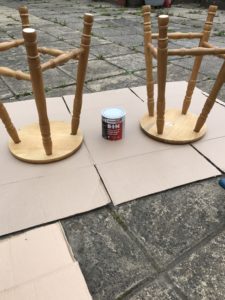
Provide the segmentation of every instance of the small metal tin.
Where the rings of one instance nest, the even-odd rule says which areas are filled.
[[[101,114],[102,116],[102,137],[108,140],[112,140],[113,141],[122,139],[124,137],[125,119],[126,112],[123,109],[119,108],[108,108],[103,110]]]

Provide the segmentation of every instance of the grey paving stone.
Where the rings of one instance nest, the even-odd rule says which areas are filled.
[[[174,65],[173,63],[169,63],[167,67],[167,82],[174,81],[188,81],[191,73],[190,70],[188,70],[180,66]],[[142,71],[134,72],[134,75],[139,76],[145,79],[146,77],[146,71],[144,70]],[[204,74],[199,74],[198,81],[200,84],[201,86],[202,80],[207,80],[207,76],[203,75]],[[157,83],[157,70],[155,67],[153,70],[153,76],[156,83]]]
[[[62,221],[63,227],[74,254],[80,265],[90,291],[94,299],[116,299],[121,293],[130,288],[135,284],[147,277],[154,277],[154,271],[150,264],[138,247],[123,230],[111,215],[108,209],[102,208],[89,213]]]
[[[165,280],[161,279],[157,280],[156,280],[152,283],[142,289],[138,292],[133,295],[128,297],[127,299],[132,300],[144,300],[148,299],[155,300],[179,300],[183,299],[175,292],[173,286],[169,285]]]
[[[225,293],[225,259],[224,261],[225,253],[225,230],[213,239],[206,245],[194,252],[186,259],[178,265],[175,269],[170,272],[170,276],[176,285],[178,287],[186,294],[188,299],[193,300],[207,299],[214,300],[223,300]]]
[[[134,53],[134,51],[129,48],[121,46],[112,43],[110,44],[101,45],[96,46],[92,46],[90,50],[91,53],[98,57],[104,57],[104,58],[117,56],[121,55]]]
[[[142,245],[146,248],[150,255],[154,257],[158,265],[163,269],[170,263],[210,233],[214,231],[221,222],[224,222],[225,212],[224,191],[218,185],[217,179],[212,179],[188,185],[144,198],[118,207],[117,211],[132,232],[138,239]]]
[[[13,96],[12,92],[8,89],[8,87],[2,79],[0,77],[0,101],[6,102],[11,100],[9,99],[13,97]]]
[[[112,64],[129,72],[141,70],[145,69],[145,59],[143,54],[139,53],[135,53],[135,54],[122,55],[117,57],[107,58],[105,59]],[[155,59],[153,62],[153,65],[156,65]]]
[[[117,75],[123,73],[124,73],[124,71],[114,66],[103,60],[92,60],[88,62],[88,67],[86,77],[86,81],[90,81],[104,78]],[[68,63],[62,67],[60,68],[63,70],[68,74],[73,77],[76,72],[77,68],[77,64],[70,62],[72,63]]]
[[[108,40],[117,44],[120,45],[127,47],[132,47],[130,48],[137,46],[143,45],[143,36],[141,35],[130,35],[122,34],[119,36],[108,37]]]
[[[121,33],[121,28],[113,27],[108,27],[104,28],[104,27],[102,28],[94,28],[93,31],[93,35],[96,36],[104,38],[115,36],[119,36]]]
[[[27,64],[27,60],[24,48],[23,47],[19,47],[17,48],[13,48],[7,51],[1,52],[0,59],[0,66],[4,67],[8,67],[15,70],[27,70],[28,66]]]
[[[200,81],[195,85],[198,87],[209,94],[210,93],[212,88],[215,83],[215,80],[206,80],[204,81]],[[225,102],[225,85],[223,85],[217,97],[219,99],[224,102]]]
[[[139,77],[135,76],[131,74],[125,74],[123,75],[119,75],[103,79],[93,81],[89,81],[87,84],[87,86],[91,91],[95,92],[99,92],[99,91],[116,89],[123,88],[129,88],[137,86],[144,85],[145,84],[145,80]]]
[[[208,77],[208,79],[215,79],[217,76],[221,67],[223,62],[220,58],[208,56],[205,56],[202,61],[201,67],[200,68],[200,72]],[[178,60],[174,61],[174,64],[179,65],[191,70],[193,66],[194,62],[194,60],[192,57],[188,57],[181,60]]]

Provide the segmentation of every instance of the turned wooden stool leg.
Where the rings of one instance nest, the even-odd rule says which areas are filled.
[[[28,8],[26,6],[22,6],[17,10],[19,10],[20,18],[21,18],[22,26],[23,29],[26,28],[30,27],[29,19]]]
[[[76,90],[73,107],[73,113],[71,125],[71,134],[76,136],[79,125],[81,109],[82,107],[82,103],[83,87],[85,79],[86,72],[88,60],[90,43],[91,37],[91,32],[93,21],[93,15],[89,14],[85,14],[84,17],[84,24],[80,47],[84,50],[80,55],[79,61],[78,64]]]
[[[189,80],[187,89],[184,101],[183,100],[182,114],[186,114],[190,105],[194,89],[196,85],[196,81],[203,57],[204,56],[196,56],[191,75]],[[202,47],[204,42],[208,42],[213,23],[213,20],[215,16],[217,10],[217,6],[215,6],[211,5],[208,10],[208,13],[206,21],[204,25],[203,32],[203,36],[200,41],[199,46],[200,47]]]
[[[195,132],[199,132],[204,124],[215,102],[217,96],[221,88],[224,83],[225,73],[225,62],[224,62],[217,77],[216,81],[208,97],[200,115],[198,119],[194,130]]]
[[[0,101],[0,118],[5,126],[6,129],[8,133],[14,142],[15,144],[20,143],[20,140],[17,131],[14,126],[7,111],[2,103]]]
[[[167,50],[168,40],[167,31],[169,19],[170,18],[166,15],[162,15],[158,17],[159,34],[158,43],[158,53],[157,66],[158,90],[157,111],[157,118],[156,122],[157,126],[157,130],[158,134],[163,134],[164,124],[165,102],[165,91],[166,85],[167,63],[167,54],[168,48]]]
[[[151,7],[148,5],[144,5],[146,6],[143,6],[144,29],[144,51],[145,55],[146,71],[146,76],[147,96],[147,101],[149,116],[154,116],[154,85],[152,67],[153,67],[152,62],[152,55],[150,50],[148,46],[149,43],[152,43],[151,22]]]
[[[45,95],[43,81],[41,68],[40,64],[40,60],[37,48],[36,33],[34,29],[29,28],[25,28],[23,31],[23,36],[25,41],[25,45],[27,53],[27,57],[30,71],[31,78],[33,91],[39,118],[39,124],[42,137],[43,143],[44,148],[47,155],[52,155],[52,144],[50,132],[50,126],[47,114],[46,100]]]

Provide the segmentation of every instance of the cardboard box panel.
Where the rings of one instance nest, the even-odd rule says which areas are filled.
[[[179,147],[132,157],[124,159],[96,165],[114,204],[117,205],[141,197],[192,182],[219,175],[221,173],[196,151],[187,145]]]
[[[215,103],[206,121],[207,128],[207,132],[205,136],[204,136],[202,140],[207,140],[225,136],[225,126],[222,126],[225,116],[225,107],[219,101]],[[187,86],[187,82],[182,81],[178,82],[168,82],[166,86],[166,108],[179,108],[181,109]],[[199,115],[207,98],[207,94],[206,94],[199,89],[195,88],[191,103],[189,111],[198,115]],[[140,87],[136,87],[132,89],[136,95],[137,95],[146,102],[147,98],[146,87],[142,86]],[[157,98],[157,84],[154,88],[155,96],[155,102]]]
[[[13,232],[31,227],[56,220],[87,211],[106,205],[110,202],[109,198],[105,190],[98,174],[93,166],[70,170],[66,170],[62,169],[60,173],[40,177],[16,182],[9,184],[1,185],[0,214],[0,235],[4,235]]]
[[[135,102],[139,101],[140,99],[136,97],[136,95],[131,91],[127,88],[122,89],[112,90],[111,90],[86,94],[83,95],[83,98],[82,111],[85,111],[91,109],[101,109],[105,108],[110,107],[120,106],[125,103],[132,105]],[[73,107],[73,100],[74,96],[72,95],[63,96],[64,99],[69,108],[69,109],[72,113]]]
[[[0,293],[0,299],[5,300],[63,300],[61,299],[72,300],[76,299],[83,300],[91,300],[92,298],[88,290],[86,283],[79,267],[79,264],[76,262],[67,266],[52,273],[46,275],[40,278],[38,278],[27,283],[5,291]]]
[[[96,107],[91,109],[86,108],[85,113],[82,114],[81,119],[81,127],[83,130],[87,147],[95,163],[100,163],[107,162],[155,151],[171,148],[172,146],[168,144],[160,143],[151,139],[144,134],[140,128],[139,124],[139,120],[146,112],[146,105],[128,89],[121,89],[123,90],[108,91],[100,93],[95,93],[86,95],[91,99],[92,103],[94,102]],[[126,112],[125,123],[125,135],[122,140],[112,141],[107,140],[102,137],[102,132],[101,111],[108,106],[104,103],[106,102],[113,106],[113,103],[117,103],[114,106],[123,108]],[[92,107],[88,103],[85,107]],[[86,97],[86,102],[89,100]]]
[[[193,146],[205,156],[222,171],[225,172],[225,137],[223,137],[221,138],[213,139],[211,140],[194,143]]]
[[[0,240],[0,299],[9,300],[42,300],[73,299],[86,300],[91,299],[87,286],[78,264],[75,260],[65,238],[61,225],[58,223],[41,227],[4,239]]]
[[[54,224],[27,231],[23,233],[0,240],[0,256],[1,258],[0,263],[1,265],[0,270],[0,291],[2,291],[24,283],[28,281],[52,272],[69,264],[73,261],[60,226],[57,222]]]

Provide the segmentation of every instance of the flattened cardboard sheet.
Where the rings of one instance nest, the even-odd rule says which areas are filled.
[[[178,146],[174,146],[167,144],[158,142],[146,136],[141,130],[139,124],[139,120],[146,112],[146,105],[135,95],[128,89],[123,89],[121,90],[109,91],[84,95],[84,104],[86,109],[81,116],[81,127],[84,133],[85,139],[85,143],[95,163],[101,163],[108,162],[133,156],[156,151],[160,151],[164,149],[168,149],[172,147],[176,148]],[[102,133],[101,112],[103,109],[111,106],[123,108],[126,112],[125,123],[125,136],[122,140],[116,141],[110,141],[102,138]],[[71,102],[68,102],[68,106],[71,108]]]
[[[82,274],[80,270],[79,265],[75,260],[64,236],[63,231],[59,223],[55,223],[48,226],[41,227],[16,235],[0,240],[0,299],[9,300],[15,300],[66,299],[91,299],[89,292]]]
[[[42,176],[13,183],[1,185],[0,214],[0,235],[6,234],[67,217],[76,214],[81,213],[106,205],[110,202],[109,198],[98,175],[93,165],[72,170],[62,168],[60,172],[46,176]]]
[[[220,175],[220,172],[203,157],[188,145],[184,146],[179,146],[179,148],[174,148],[132,157],[107,163],[96,165],[114,204],[117,205],[131,200],[178,186],[215,176]]]
[[[63,268],[27,283],[5,291],[5,292],[0,293],[0,299],[5,300],[60,300],[64,299],[69,300],[91,300],[92,298],[88,290],[83,276],[79,267],[79,263],[75,262]]]
[[[206,141],[199,141],[198,143],[194,143],[193,146],[206,157],[221,170],[224,172],[225,172],[225,137],[221,137],[223,138],[219,138]]]
[[[218,100],[214,105],[206,121],[207,129],[206,135],[203,138],[203,140],[208,140],[216,138],[225,136],[225,126],[221,126],[224,122],[225,111],[225,107],[221,105]],[[185,96],[187,86],[187,82],[183,81],[176,82],[168,82],[166,86],[166,108],[182,108],[183,100]],[[199,89],[195,88],[190,106],[189,111],[198,115],[199,115],[207,98],[206,94]],[[132,88],[133,92],[144,101],[147,102],[147,95],[145,86],[138,87]],[[155,96],[155,100],[157,97],[157,85],[155,85],[154,88]]]
[[[135,102],[139,100],[134,93],[133,93],[127,88],[122,88],[124,89],[111,90],[86,94],[83,95],[83,99],[82,110],[83,111],[91,109],[101,109],[101,110],[108,107],[113,107],[122,105],[124,103],[130,104],[132,106]],[[64,99],[69,108],[70,112],[72,112],[73,106],[73,100],[74,96],[72,95],[63,96]],[[91,116],[88,117],[91,118]]]
[[[90,156],[84,143],[76,153],[67,159],[54,163],[36,165],[22,162],[13,157],[9,151],[7,144],[9,138],[3,125],[0,123],[0,163],[1,167],[0,180],[0,188],[1,192],[0,205],[0,235],[11,233],[19,230],[28,228],[100,207],[109,203],[109,199],[104,189],[101,181]],[[26,101],[7,104],[5,105],[16,127],[35,122],[36,111],[34,101]],[[71,117],[62,98],[54,98],[47,101],[50,120],[57,120],[70,121]]]
[[[6,103],[4,104],[7,109],[12,121],[17,129],[18,128],[19,128],[26,125],[39,122],[38,121],[38,115],[35,103],[35,100],[28,100],[24,101],[20,101],[11,103]],[[70,121],[71,117],[69,116],[68,111],[62,98],[60,97],[55,97],[53,98],[47,98],[46,100],[48,117],[49,121]]]

